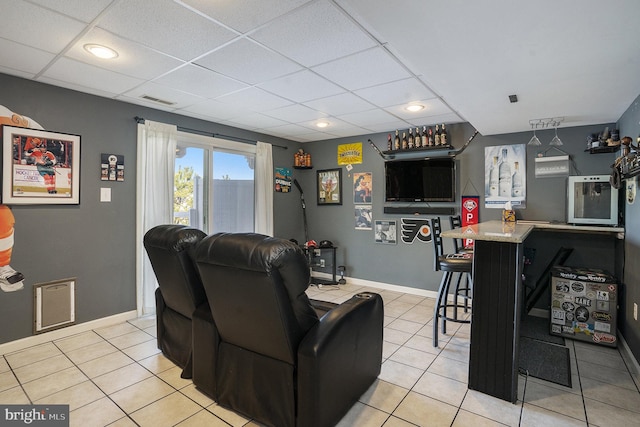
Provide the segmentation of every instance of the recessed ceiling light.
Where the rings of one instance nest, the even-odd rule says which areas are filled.
[[[316,123],[316,126],[320,128],[324,128],[328,127],[330,123],[325,121],[321,121]]]
[[[105,46],[100,45],[96,44],[87,44],[83,46],[85,50],[95,56],[102,59],[112,59],[118,57],[118,53],[114,50]]]
[[[415,104],[414,105],[410,105],[405,108],[408,111],[412,112],[416,112],[421,110],[425,108],[423,105]]]

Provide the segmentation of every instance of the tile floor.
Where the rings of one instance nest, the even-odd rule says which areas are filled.
[[[467,389],[467,378],[469,342],[469,325],[449,324],[449,334],[440,338],[440,348],[432,347],[431,323],[434,299],[384,290],[368,289],[382,294],[385,304],[384,349],[382,371],[378,379],[340,423],[338,427],[479,426],[640,426],[640,376],[630,374],[630,367],[617,350],[567,340],[571,353],[573,389],[532,378],[520,377],[518,402],[513,404]],[[179,378],[181,370],[161,355],[155,345],[155,318],[148,317],[75,335],[4,355],[0,359],[0,404],[70,404],[70,426],[259,426],[259,424],[218,405],[195,388],[191,381]],[[309,288],[311,298],[341,302],[366,288],[350,285],[338,287]]]

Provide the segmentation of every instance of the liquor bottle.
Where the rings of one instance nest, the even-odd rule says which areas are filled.
[[[499,192],[498,188],[499,184],[498,158],[498,156],[493,156],[493,162],[490,169],[489,176],[489,196],[493,197],[498,196]]]
[[[388,134],[387,146],[387,150],[390,151],[393,149],[393,146],[391,134]]]
[[[422,141],[421,146],[424,147],[429,147],[427,130],[426,126],[423,126],[422,135]]]
[[[434,144],[433,131],[431,127],[429,127],[428,130],[428,146],[433,146]]]
[[[511,167],[507,160],[507,148],[502,149],[502,157],[501,162],[499,166],[499,195],[502,197],[511,197],[512,179]]]
[[[402,141],[402,148],[403,150],[408,148],[408,143],[407,139],[406,132],[403,132]]]
[[[415,132],[415,148],[421,148],[422,144],[421,143],[422,140],[420,134],[419,129],[420,128],[416,127]]]
[[[394,150],[399,150],[401,146],[400,145],[399,131],[396,129],[395,133],[394,146]]]
[[[512,197],[520,197],[523,195],[522,176],[519,170],[519,162],[515,161],[514,164],[514,172],[512,176]]]
[[[441,144],[441,137],[439,127],[440,126],[436,124],[435,128],[434,143],[435,146],[440,146]]]
[[[413,135],[413,131],[411,127],[408,130],[408,139],[407,148],[412,149],[415,147],[415,140]]]
[[[441,126],[441,135],[440,137],[441,145],[445,146],[448,145],[448,135],[445,128],[445,124],[443,123]]]

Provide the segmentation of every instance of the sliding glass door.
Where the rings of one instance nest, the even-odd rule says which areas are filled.
[[[254,232],[255,196],[255,145],[213,139],[213,143],[204,144],[197,136],[183,136],[178,141],[175,164],[174,199],[174,223],[189,225],[200,229],[209,234],[220,232]]]

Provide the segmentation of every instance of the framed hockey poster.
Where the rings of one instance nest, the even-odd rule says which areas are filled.
[[[80,164],[80,136],[76,135],[3,125],[3,171],[2,202],[6,204],[79,204]]]

